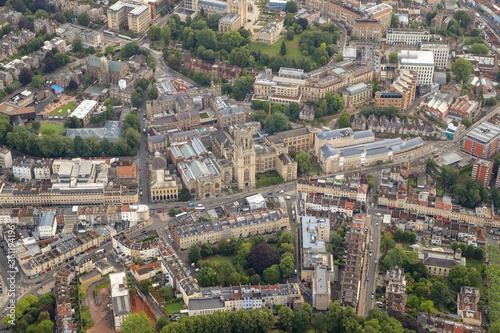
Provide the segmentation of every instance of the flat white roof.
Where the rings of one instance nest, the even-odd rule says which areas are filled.
[[[84,119],[87,114],[92,111],[92,109],[96,107],[97,105],[97,101],[91,100],[85,100],[80,103],[80,105],[71,113],[70,117],[75,117],[79,119]]]
[[[139,15],[143,13],[143,12],[148,10],[148,7],[143,5],[139,6],[135,8],[131,11],[130,12],[131,15]]]
[[[246,200],[248,204],[260,204],[264,202],[265,202],[265,198],[259,193],[256,194],[251,196],[246,197]]]
[[[110,283],[111,289],[111,295],[112,297],[123,296],[127,296],[128,294],[126,276],[125,272],[121,272],[117,273],[113,273],[109,274]],[[124,285],[125,288],[120,289],[120,285]]]
[[[398,53],[398,58],[402,66],[403,65],[427,66],[434,66],[434,57],[432,51],[421,51],[407,50],[403,50]]]

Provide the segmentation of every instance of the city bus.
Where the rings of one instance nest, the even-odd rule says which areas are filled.
[[[205,211],[205,207],[203,206],[198,206],[194,208],[196,211]]]
[[[103,33],[109,35],[113,36],[116,34],[108,30],[104,30]]]

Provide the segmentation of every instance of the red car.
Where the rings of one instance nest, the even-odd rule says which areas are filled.
[[[162,213],[162,210],[158,209],[157,211],[158,213]]]
[[[142,167],[139,166],[139,171],[142,171]]]

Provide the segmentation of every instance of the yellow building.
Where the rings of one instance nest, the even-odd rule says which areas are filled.
[[[343,96],[345,104],[345,108],[350,108],[357,107],[364,104],[372,99],[372,88],[371,84],[359,83],[358,84],[348,87],[344,93],[343,91]]]
[[[154,203],[159,202],[178,201],[178,196],[179,187],[182,184],[177,184],[174,176],[169,174],[164,170],[155,170],[151,172],[150,190],[151,200]]]
[[[416,95],[416,89],[418,77],[418,72],[411,70],[400,70],[398,77],[391,85],[388,92],[377,92],[375,95],[375,105],[379,107],[395,107],[401,110],[404,110],[408,108],[414,100]]]
[[[118,31],[127,25],[130,30],[138,34],[141,34],[147,31],[152,21],[151,14],[149,7],[144,5],[136,5],[136,4],[119,1],[109,7],[107,12],[108,24],[108,29],[112,31]]]
[[[371,19],[359,19],[355,21],[352,35],[357,37],[361,40],[367,40],[379,42],[383,35],[382,27],[381,23],[377,20]]]
[[[216,243],[225,238],[237,237],[238,238],[245,238],[256,235],[260,235],[275,232],[281,229],[289,227],[289,218],[285,211],[279,210],[275,210],[265,211],[238,216],[225,218],[212,221],[208,221],[200,225],[199,228],[193,228],[192,223],[187,224],[183,224],[183,220],[178,222],[178,226],[174,229],[173,236],[175,243],[179,249],[186,249],[195,244],[206,243]]]
[[[277,134],[266,137],[266,144],[271,145],[276,144],[282,142],[287,147],[289,151],[301,152],[302,151],[308,151],[313,148],[314,138],[314,132],[310,128],[306,127],[301,127],[303,128],[294,129],[277,133]]]
[[[152,20],[151,19],[151,14],[148,6],[139,6],[128,13],[128,28],[138,34],[141,34],[146,32],[151,24]]]

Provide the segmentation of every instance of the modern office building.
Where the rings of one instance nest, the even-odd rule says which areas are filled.
[[[107,12],[108,24],[108,29],[112,31],[118,31],[127,26],[129,29],[137,34],[141,34],[147,31],[152,20],[152,10],[148,7],[154,4],[153,2],[149,4],[149,6],[131,3],[119,1],[109,7]]]
[[[491,119],[482,123],[469,132],[468,132],[463,141],[462,149],[466,152],[474,156],[479,157],[484,159],[488,159],[498,152],[500,147],[499,144],[500,126],[490,121],[494,119]]]
[[[479,158],[473,163],[473,167],[471,175],[471,178],[478,181],[484,186],[488,187],[490,183],[492,175],[493,169],[493,162],[494,161],[481,159]]]
[[[386,35],[386,44],[395,45],[393,44],[400,45],[418,45],[423,42],[428,42],[431,37],[429,30],[402,29],[389,29]]]
[[[5,168],[11,168],[13,164],[11,151],[5,148],[0,148],[0,167]]]
[[[342,94],[344,99],[345,104],[345,108],[350,108],[357,107],[364,104],[372,99],[372,85],[364,83],[358,83],[347,88]]]
[[[418,76],[417,85],[431,85],[433,82],[434,66],[435,66],[433,53],[429,51],[421,51],[403,50],[398,53],[399,69],[412,70],[417,72]]]
[[[449,55],[449,51],[450,49],[448,43],[438,43],[426,42],[422,42],[420,46],[420,50],[423,51],[429,51],[433,53],[434,61],[435,66],[445,68],[447,64]]]
[[[83,100],[69,116],[70,118],[75,117],[80,121],[83,127],[87,125],[90,121],[91,116],[92,116],[97,109],[98,105],[98,102],[93,100]]]

